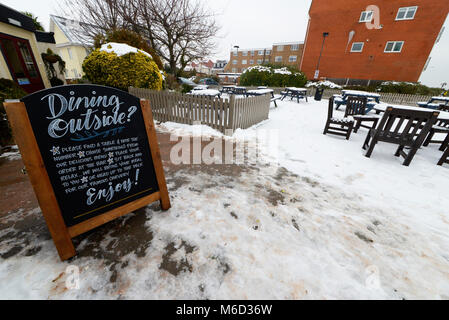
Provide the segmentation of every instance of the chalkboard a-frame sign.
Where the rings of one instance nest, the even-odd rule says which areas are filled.
[[[20,100],[10,100],[4,104],[17,143],[33,187],[61,260],[66,260],[77,255],[71,239],[121,216],[159,200],[163,210],[169,210],[170,204],[150,105],[147,100],[141,100],[123,91],[107,87],[92,85],[71,85],[56,87],[31,94]]]

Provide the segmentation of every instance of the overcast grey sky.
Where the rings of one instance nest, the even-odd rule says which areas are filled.
[[[229,59],[229,52],[233,45],[238,45],[242,48],[263,47],[269,47],[275,42],[304,41],[308,18],[308,11],[312,0],[263,0],[201,0],[217,14],[217,18],[222,28],[217,39],[218,46],[215,54],[210,58],[217,59]],[[427,69],[420,79],[423,84],[434,86],[439,86],[443,82],[449,83],[449,18],[445,23],[446,29],[431,55],[432,59]],[[49,15],[58,13],[58,0],[0,0],[3,4],[20,11],[29,11],[35,14],[47,29],[49,24]]]

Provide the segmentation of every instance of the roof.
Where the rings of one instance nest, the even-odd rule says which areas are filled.
[[[36,30],[33,19],[22,13],[6,6],[2,4],[0,4],[0,22],[6,23],[14,26],[19,28],[34,32]]]
[[[284,42],[276,43],[272,44],[275,46],[280,45],[291,45],[300,44],[304,44],[304,41],[298,41],[294,42]]]
[[[272,50],[271,46],[270,48],[257,48],[241,49],[239,47],[238,51],[240,52],[245,51],[258,51],[267,50],[271,51]],[[231,51],[237,51],[234,47]]]
[[[86,29],[90,29],[94,32],[95,26],[86,24],[78,21],[61,17],[60,16],[50,15],[50,20],[54,22],[63,33],[72,45],[92,46],[93,44],[92,38],[86,33]]]

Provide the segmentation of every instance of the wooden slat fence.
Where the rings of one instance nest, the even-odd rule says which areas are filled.
[[[426,102],[430,100],[431,96],[419,95],[406,94],[392,93],[379,93],[381,97],[381,102],[402,105],[417,106],[417,102],[421,102],[422,101]],[[323,94],[323,98],[327,99],[336,94],[341,94],[341,90],[337,89],[325,89]],[[315,89],[309,87],[308,92],[308,96],[313,96],[315,92]]]
[[[140,98],[148,99],[150,101],[154,118],[159,121],[164,122],[173,122],[191,125],[195,123],[199,123],[207,125],[225,134],[229,129],[234,130],[238,128],[246,129],[268,118],[270,103],[269,95],[238,99],[233,96],[229,99],[217,98],[213,98],[205,96],[199,96],[185,95],[176,92],[160,91],[130,87],[129,93]]]

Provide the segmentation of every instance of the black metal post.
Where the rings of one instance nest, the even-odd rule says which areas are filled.
[[[322,55],[322,54],[324,47],[326,37],[330,34],[328,32],[324,32],[326,33],[323,33],[323,41],[322,46],[319,57],[316,70],[319,70],[320,62]]]

